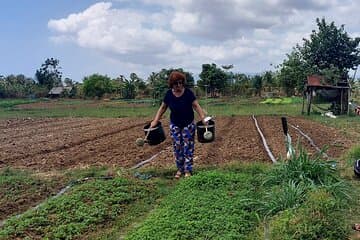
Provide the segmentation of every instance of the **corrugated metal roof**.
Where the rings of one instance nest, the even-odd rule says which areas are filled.
[[[65,87],[59,86],[61,87],[54,87],[50,90],[48,94],[53,95],[58,95],[62,93],[63,93],[64,90],[68,90],[69,91],[73,88],[71,87]]]

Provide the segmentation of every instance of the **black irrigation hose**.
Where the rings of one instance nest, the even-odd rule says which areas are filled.
[[[266,151],[268,155],[274,164],[275,163],[277,162],[269,147],[263,134],[254,115],[252,115],[252,117],[255,123],[255,125],[259,134],[261,138]]]

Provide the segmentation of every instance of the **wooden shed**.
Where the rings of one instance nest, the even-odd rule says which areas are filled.
[[[322,96],[322,99],[331,104],[331,108],[333,108],[328,110],[331,111],[336,115],[343,114],[347,114],[348,110],[349,85],[348,82],[338,82],[337,85],[327,85],[323,76],[314,75],[307,76],[307,80],[305,85],[303,99],[302,114],[306,113],[304,109],[306,104],[307,115],[309,115],[311,110],[311,106],[313,103],[313,98],[317,95]]]
[[[71,91],[73,87],[69,86],[70,87],[66,86],[57,86],[59,87],[54,87],[48,92],[48,96],[52,98],[54,98],[61,97],[65,91],[71,92],[69,91]]]

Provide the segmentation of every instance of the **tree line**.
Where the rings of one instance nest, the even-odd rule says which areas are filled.
[[[227,65],[219,66],[214,63],[207,63],[202,65],[202,70],[195,84],[193,74],[181,68],[162,69],[157,72],[153,72],[145,79],[140,78],[136,73],[131,73],[129,77],[121,76],[112,79],[106,75],[94,74],[84,77],[81,84],[68,78],[63,79],[59,60],[52,58],[47,59],[35,73],[35,79],[26,77],[22,74],[18,75],[0,76],[0,98],[29,97],[27,96],[42,97],[46,96],[49,90],[55,86],[70,86],[72,90],[64,93],[64,96],[71,97],[97,98],[110,97],[129,99],[149,97],[154,98],[161,98],[167,89],[167,79],[171,71],[178,70],[186,74],[189,87],[193,87],[197,94],[205,94],[212,97],[221,95],[260,96],[264,91],[269,92],[278,91],[288,96],[302,94],[307,76],[315,74],[323,76],[326,85],[339,85],[355,80],[348,75],[350,70],[356,71],[360,61],[360,51],[359,46],[360,38],[350,38],[343,26],[337,27],[334,22],[327,23],[323,17],[322,19],[316,19],[318,30],[313,30],[309,39],[303,39],[303,44],[294,46],[291,52],[287,54],[285,60],[272,71],[266,71],[260,74],[252,75],[231,72],[233,65]]]

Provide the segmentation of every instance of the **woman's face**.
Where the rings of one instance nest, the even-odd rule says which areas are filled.
[[[184,86],[184,81],[178,80],[176,81],[175,81],[172,88],[174,89],[174,91],[178,92],[183,90]]]

